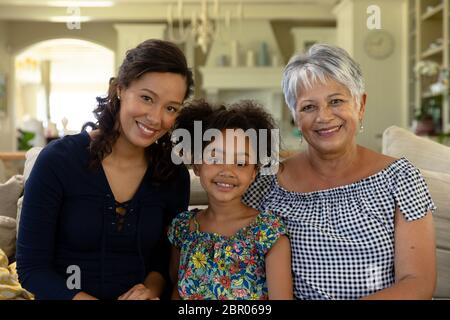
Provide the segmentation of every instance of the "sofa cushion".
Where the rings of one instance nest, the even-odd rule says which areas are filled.
[[[383,136],[382,153],[396,158],[405,157],[418,168],[450,174],[450,148],[426,138],[417,136],[408,130],[395,126],[391,126],[384,131]]]
[[[383,153],[395,157],[405,157],[420,169],[421,173],[425,179],[432,198],[437,208],[433,215],[436,237],[437,273],[437,286],[434,295],[435,298],[450,298],[450,188],[450,148],[423,137],[419,137],[404,129],[394,126],[385,130],[383,134]]]
[[[0,216],[0,249],[2,249],[8,257],[14,256],[15,251],[16,235],[16,220],[13,218],[4,216]]]
[[[34,299],[34,296],[22,287],[18,280],[18,276],[15,262],[10,265],[8,258],[4,252],[0,248],[0,300],[30,300]]]
[[[450,174],[440,173],[427,170],[420,170],[425,179],[429,188],[432,197],[437,209],[434,213],[433,217],[436,235],[437,259],[437,285],[434,297],[439,298],[450,298],[450,195]]]
[[[25,156],[26,158],[23,176],[24,176],[24,181],[26,182],[30,174],[36,160],[40,152],[43,148],[41,147],[34,147],[27,151],[27,152]]]
[[[22,208],[23,200],[23,196],[19,198],[17,202],[17,208],[16,225],[16,236],[18,239],[18,235],[20,219]]]
[[[448,250],[436,249],[437,261],[437,284],[436,289],[434,295],[435,298],[441,298],[450,299],[450,251]]]
[[[19,175],[15,175],[9,179],[6,183],[0,185],[0,216],[4,216],[16,219],[17,209],[17,201],[23,191],[23,177]]]

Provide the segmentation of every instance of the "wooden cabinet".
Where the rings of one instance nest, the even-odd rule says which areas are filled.
[[[448,81],[450,73],[449,56],[449,8],[450,0],[408,0],[408,50],[409,54],[408,69],[408,95],[410,120],[412,121],[415,115],[420,111],[430,114],[434,120],[436,133],[446,132],[450,132],[449,95],[449,86]],[[431,63],[436,63],[440,69],[435,75],[423,75],[416,72],[417,65],[422,62]],[[447,87],[441,86],[442,90],[439,90],[438,82],[447,83]]]

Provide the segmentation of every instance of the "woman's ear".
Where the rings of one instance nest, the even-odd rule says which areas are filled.
[[[119,100],[120,100],[121,95],[121,91],[122,91],[120,87],[118,85],[116,89],[116,94]]]
[[[362,119],[364,116],[366,104],[367,99],[367,95],[365,92],[361,97],[359,109],[359,119]]]

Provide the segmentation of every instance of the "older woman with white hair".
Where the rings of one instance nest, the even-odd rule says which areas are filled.
[[[284,71],[282,84],[285,98],[307,147],[305,151],[297,154],[284,161],[276,175],[259,176],[244,197],[244,202],[260,210],[272,210],[284,218],[290,235],[295,294],[298,299],[427,299],[432,297],[436,282],[434,232],[431,212],[436,210],[420,171],[405,158],[395,159],[373,151],[357,144],[356,135],[362,133],[366,101],[364,83],[359,65],[342,48],[317,43],[306,54],[293,56]]]

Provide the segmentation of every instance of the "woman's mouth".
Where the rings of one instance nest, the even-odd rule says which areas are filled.
[[[160,130],[156,130],[145,125],[137,121],[136,122],[137,126],[142,134],[143,135],[147,137],[151,137],[155,136],[155,134]]]
[[[329,137],[333,135],[341,129],[342,125],[338,126],[336,126],[324,128],[319,130],[315,130],[315,132],[319,135],[323,137]]]

